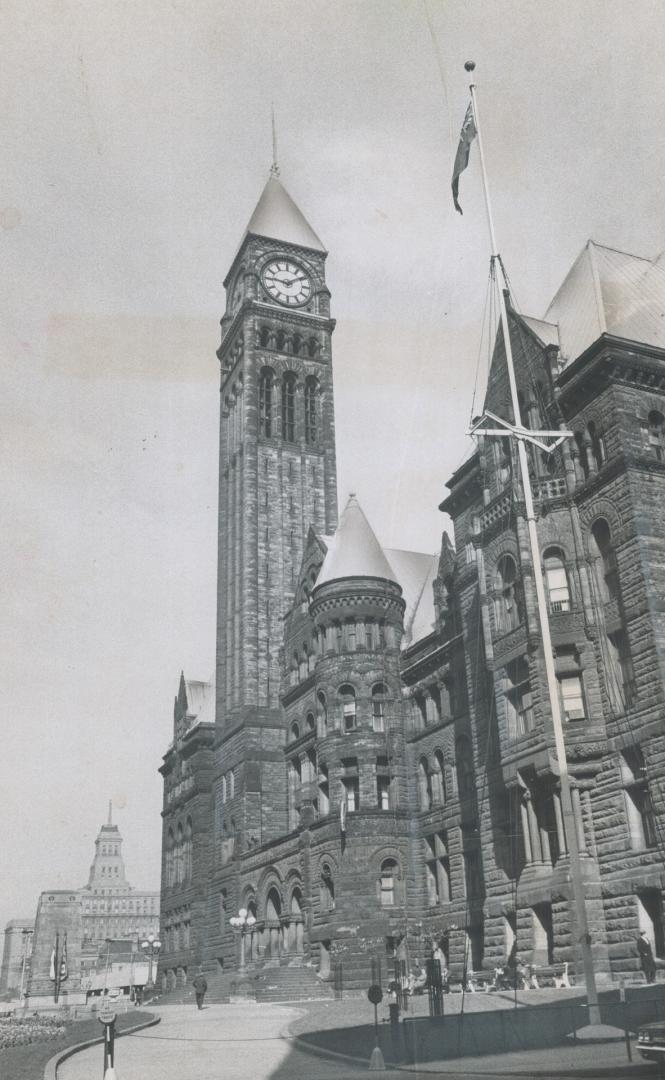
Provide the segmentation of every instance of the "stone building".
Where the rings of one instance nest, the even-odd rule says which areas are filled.
[[[298,967],[301,988],[334,978],[347,987],[367,987],[371,963],[413,962],[439,943],[454,977],[516,959],[543,967],[576,959],[571,941],[567,853],[521,489],[511,442],[485,438],[451,479],[441,508],[451,516],[454,542],[444,533],[438,555],[384,549],[353,496],[337,524],[330,307],[323,245],[274,174],[264,190],[226,278],[227,306],[222,319],[217,664],[211,683],[180,681],[171,744],[164,758],[161,973],[165,988],[185,979],[198,964],[229,989],[225,974],[243,965],[258,987],[267,970],[274,981]],[[665,487],[665,265],[588,243],[541,320],[509,312],[525,424],[575,431],[552,456],[530,451],[542,552],[596,968],[601,979],[638,970],[634,938],[644,928],[663,957],[662,793],[657,780],[664,758],[665,551],[662,540]],[[505,360],[500,336],[493,356],[485,408],[511,419]],[[254,918],[241,940],[228,921],[241,908]]]

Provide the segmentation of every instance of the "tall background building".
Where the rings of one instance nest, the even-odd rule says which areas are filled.
[[[454,524],[437,555],[383,548],[353,496],[337,524],[330,308],[322,243],[273,173],[266,186],[226,278],[227,302],[222,320],[217,665],[210,684],[180,679],[172,742],[164,758],[161,978],[165,989],[187,981],[193,967],[202,963],[219,995],[229,992],[241,958],[259,995],[269,982],[303,994],[321,992],[332,979],[347,987],[367,987],[372,965],[421,959],[438,943],[454,977],[512,962],[538,965],[545,979],[553,963],[575,963],[567,853],[522,492],[510,441],[485,438],[451,479],[442,506]],[[665,571],[662,540],[665,487],[665,277],[663,264],[588,243],[541,320],[509,312],[525,424],[575,432],[552,456],[529,450],[595,963],[601,980],[638,971],[635,937],[644,928],[658,956],[665,957],[662,904],[663,802],[658,777],[663,761]],[[485,408],[511,420],[506,368],[500,336],[493,353]],[[253,918],[241,941],[229,921],[241,908]]]

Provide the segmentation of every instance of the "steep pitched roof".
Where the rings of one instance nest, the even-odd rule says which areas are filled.
[[[297,245],[321,252],[325,251],[324,246],[278,178],[271,174],[265,186],[248,224],[244,235],[252,234]]]
[[[317,586],[330,581],[358,577],[372,577],[399,583],[376,537],[355,496],[352,494],[341,517],[335,534],[330,544],[316,582]]]
[[[561,352],[564,359],[570,363],[604,333],[665,349],[665,260],[662,255],[658,259],[651,260],[603,246],[589,240],[560,287],[546,312],[545,319],[558,325]]]
[[[433,631],[435,624],[435,617],[433,583],[437,571],[438,557],[434,554],[394,549],[386,549],[386,555],[395,570],[405,603],[403,647],[407,647]]]

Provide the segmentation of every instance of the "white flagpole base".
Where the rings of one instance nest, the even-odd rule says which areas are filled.
[[[382,1052],[379,1046],[375,1046],[372,1052],[369,1063],[369,1070],[376,1071],[385,1071],[386,1069],[385,1063]]]

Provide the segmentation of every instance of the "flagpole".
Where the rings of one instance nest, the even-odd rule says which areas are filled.
[[[54,1003],[58,1004],[59,988],[59,931],[56,929],[54,966]]]
[[[569,858],[570,881],[587,994],[589,1023],[600,1024],[600,1014],[589,932],[576,817],[572,800],[571,786],[560,707],[558,682],[556,676],[533,498],[524,437],[516,434],[517,447],[537,602],[560,786],[562,816]],[[478,140],[479,153],[492,252],[491,262],[499,265],[503,285],[507,286],[496,241],[482,140],[475,83],[471,82],[470,89],[473,113]],[[523,426],[517,389],[504,290],[499,282],[500,319],[505,350],[515,428]],[[464,67],[471,74],[475,69],[474,61],[467,61]]]

